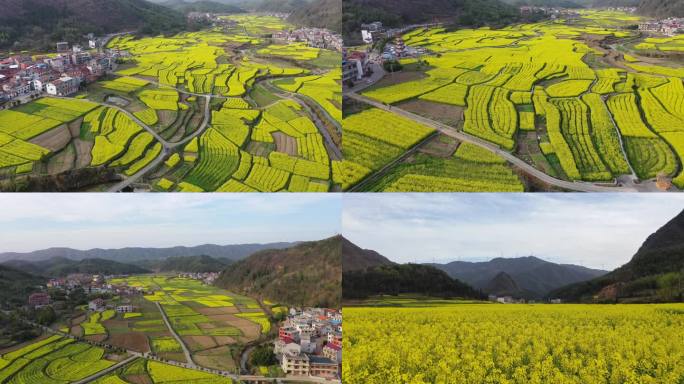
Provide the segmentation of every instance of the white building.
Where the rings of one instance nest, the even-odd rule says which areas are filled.
[[[120,305],[116,307],[116,312],[121,313],[129,313],[134,311],[132,310],[134,310],[132,305],[128,304],[129,305]]]
[[[77,79],[69,77],[63,77],[55,81],[51,82],[46,85],[46,92],[51,95],[64,97],[69,96],[77,92],[78,92],[80,82]]]
[[[88,305],[89,310],[94,311],[103,311],[105,307],[105,303],[103,299],[99,298],[96,299],[91,301],[90,301]]]
[[[289,375],[300,376],[307,376],[309,373],[309,356],[305,354],[301,354],[292,356],[287,354],[283,354],[281,363],[281,367],[285,374]]]

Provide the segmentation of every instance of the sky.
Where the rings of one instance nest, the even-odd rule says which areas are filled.
[[[497,257],[516,257],[533,255],[552,262],[577,264],[589,267],[611,270],[629,261],[640,245],[648,236],[684,209],[684,194],[570,194],[566,193],[548,194],[525,193],[525,194],[360,194],[343,196],[342,234],[360,247],[377,251],[395,262],[416,262],[485,261]]]
[[[320,240],[340,233],[341,198],[334,194],[56,194],[0,194],[0,252],[24,252],[53,247],[69,247],[78,249],[138,247],[169,247],[181,245],[190,246],[210,243],[222,245],[244,243]]]

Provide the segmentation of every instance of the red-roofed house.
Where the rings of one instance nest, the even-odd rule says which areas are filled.
[[[47,293],[43,292],[38,292],[40,293],[34,293],[29,296],[29,298],[28,302],[29,306],[36,308],[42,307],[50,304],[50,297]]]

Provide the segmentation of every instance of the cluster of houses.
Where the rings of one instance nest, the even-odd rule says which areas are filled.
[[[318,308],[308,308],[300,310],[292,307],[288,317],[279,328],[278,338],[274,343],[274,352],[284,373],[289,376],[311,376],[329,379],[339,379],[342,360],[342,312],[337,310]]]
[[[178,278],[185,278],[197,280],[201,281],[207,285],[212,285],[215,281],[220,276],[220,272],[198,272],[190,273],[184,272],[182,273],[178,273]]]
[[[643,32],[663,34],[669,36],[675,36],[679,34],[684,33],[684,18],[668,18],[668,19],[653,21],[644,22],[639,24],[639,30]]]
[[[272,34],[273,39],[278,42],[306,42],[310,47],[340,51],[342,51],[343,45],[343,40],[342,36],[327,29],[306,27],[301,29],[280,31]]]
[[[0,57],[0,109],[6,109],[27,102],[44,94],[56,96],[70,96],[77,92],[81,85],[95,81],[107,73],[115,70],[118,53],[113,51],[103,52],[85,50],[79,46],[74,46],[68,49],[68,43],[57,43],[58,53],[54,55],[34,56],[20,54],[7,57]],[[100,44],[99,40],[91,39],[89,45],[97,48]]]
[[[50,279],[45,286],[49,289],[61,289],[68,293],[77,288],[82,288],[86,294],[114,294],[122,297],[145,294],[143,287],[130,287],[125,284],[111,284],[106,281],[115,276],[106,276],[98,274],[94,275],[77,273],[68,275],[66,278],[58,278]],[[50,295],[46,292],[37,292],[30,295],[28,299],[28,306],[31,308],[38,308],[52,305]]]
[[[518,298],[511,296],[505,296],[489,295],[488,298],[489,301],[504,304],[533,304],[537,302],[534,300],[528,299]],[[545,302],[552,304],[561,304],[562,300],[558,298],[552,298]]]

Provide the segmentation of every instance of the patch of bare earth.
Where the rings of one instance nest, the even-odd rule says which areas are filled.
[[[296,139],[292,137],[281,132],[274,132],[272,135],[275,141],[276,147],[278,152],[286,153],[292,156],[298,156],[297,145]]]
[[[463,122],[464,108],[459,106],[428,101],[417,99],[413,99],[399,104],[398,107],[408,111],[437,121],[459,129]]]
[[[168,127],[172,124],[173,124],[176,119],[178,114],[176,111],[163,110],[159,110],[157,111],[160,127]]]
[[[83,328],[79,325],[75,325],[77,326],[73,326],[70,331],[71,334],[77,337],[82,337],[84,332],[83,333]]]
[[[63,124],[56,128],[50,130],[30,140],[31,143],[41,146],[55,152],[59,151],[63,148],[71,141],[72,137],[71,133],[67,125]]]
[[[146,374],[138,374],[136,375],[129,375],[125,376],[125,380],[131,383],[136,384],[154,384],[150,377]]]
[[[74,168],[75,163],[76,159],[76,153],[74,148],[72,145],[68,145],[68,146],[60,151],[49,159],[49,161],[47,164],[47,172],[52,175],[61,173]]]
[[[238,341],[234,338],[229,336],[216,336],[212,337],[216,340],[217,345],[223,345],[236,344],[237,342]]]
[[[148,338],[144,333],[138,332],[129,332],[127,333],[123,333],[113,334],[109,336],[108,341],[110,344],[127,349],[133,350],[139,352],[149,352],[150,350],[149,342]]]
[[[74,138],[79,137],[80,133],[80,131],[83,121],[84,117],[81,117],[67,124],[72,138]]]
[[[439,134],[432,139],[428,142],[423,145],[418,151],[435,157],[448,158],[453,156],[458,147],[460,142],[456,139],[442,134]]]
[[[76,168],[84,168],[89,166],[92,160],[92,156],[91,151],[94,143],[86,141],[80,139],[76,139],[73,141],[76,152]]]
[[[85,339],[94,342],[102,342],[107,339],[108,335],[106,334],[100,334],[98,335],[93,335],[85,336]]]
[[[201,329],[212,329],[216,328],[216,325],[211,323],[200,323],[196,325]]]
[[[401,83],[421,79],[426,77],[425,73],[418,71],[405,71],[403,72],[399,72],[387,74],[383,79],[374,84],[373,89],[378,88],[384,87]]]

